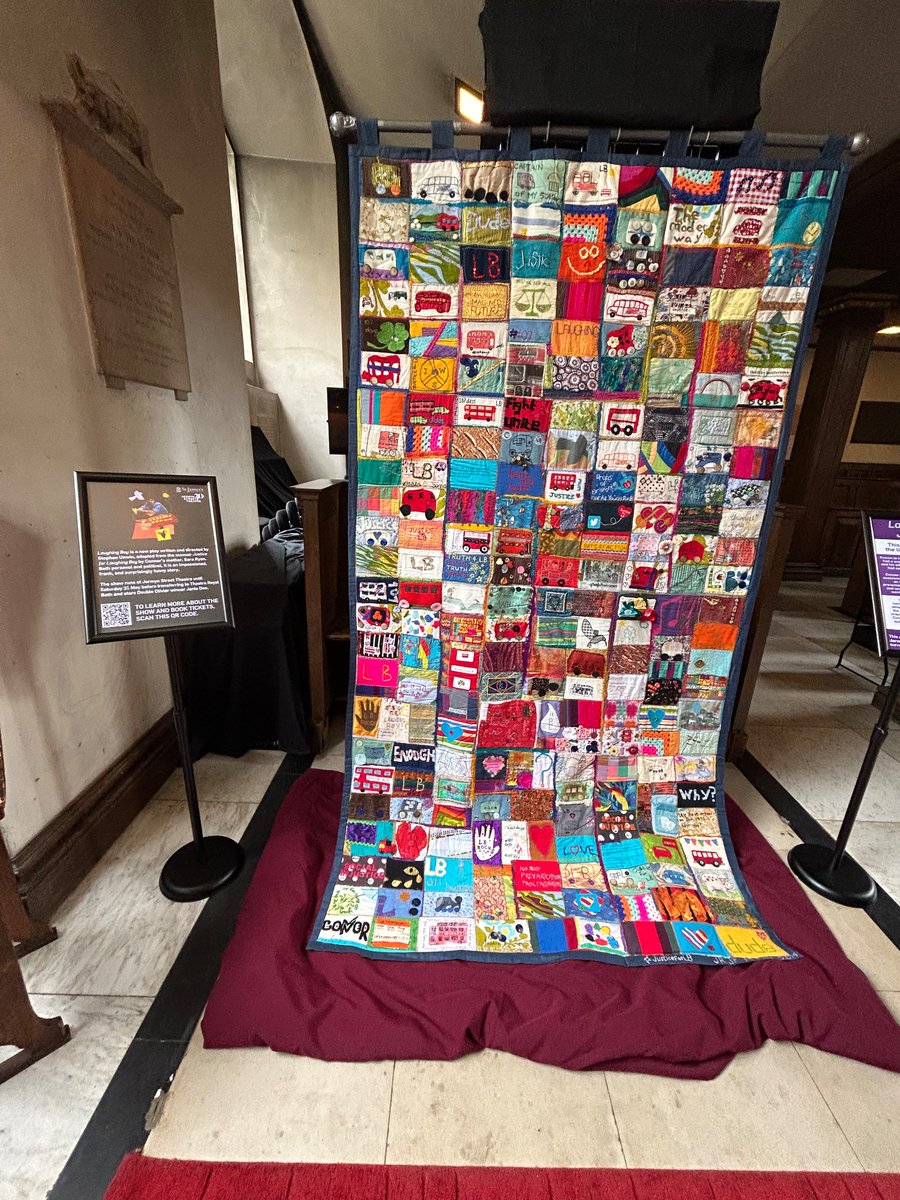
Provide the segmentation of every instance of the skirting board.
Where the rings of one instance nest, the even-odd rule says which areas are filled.
[[[46,921],[142,809],[178,764],[178,754],[171,712],[160,719],[90,785],[73,800],[11,859],[20,894],[32,920]]]

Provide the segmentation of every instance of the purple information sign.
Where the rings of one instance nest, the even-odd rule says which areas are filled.
[[[880,604],[886,651],[900,651],[900,519],[884,517],[870,517],[875,571],[872,584],[877,587],[877,596],[873,596],[873,602]]]

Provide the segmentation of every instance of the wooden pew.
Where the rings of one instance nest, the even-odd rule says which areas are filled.
[[[0,1084],[69,1040],[71,1033],[60,1017],[40,1018],[32,1008],[18,960],[21,956],[55,939],[57,935],[56,928],[32,921],[18,894],[15,877],[4,841],[0,836],[0,1045],[17,1047],[18,1052],[0,1062]],[[4,784],[3,780],[2,759],[0,754],[0,817],[2,813]]]

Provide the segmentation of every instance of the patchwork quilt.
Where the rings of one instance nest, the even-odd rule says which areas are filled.
[[[496,957],[543,961],[574,955],[635,964],[690,961],[723,964],[794,955],[762,922],[736,865],[724,813],[723,752],[760,553],[780,474],[798,356],[810,322],[845,173],[839,159],[782,167],[745,154],[723,163],[693,158],[631,159],[525,148],[520,141],[503,153],[353,148],[356,445],[350,456],[352,681],[343,819],[332,876],[311,939],[313,948],[400,957]]]

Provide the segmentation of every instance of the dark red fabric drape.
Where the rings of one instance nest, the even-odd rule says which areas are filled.
[[[795,1041],[900,1072],[900,1029],[863,973],[848,958],[783,862],[737,806],[729,801],[728,817],[740,865],[766,922],[805,957],[793,962],[770,960],[730,968],[684,964],[632,967],[578,960],[544,964],[378,961],[353,954],[305,950],[312,920],[330,870],[339,820],[342,775],[312,770],[297,780],[284,802],[250,888],[202,1023],[206,1047],[262,1046],[328,1060],[451,1059],[487,1047],[570,1069],[626,1070],[693,1078],[713,1078],[738,1054],[770,1039]]]

